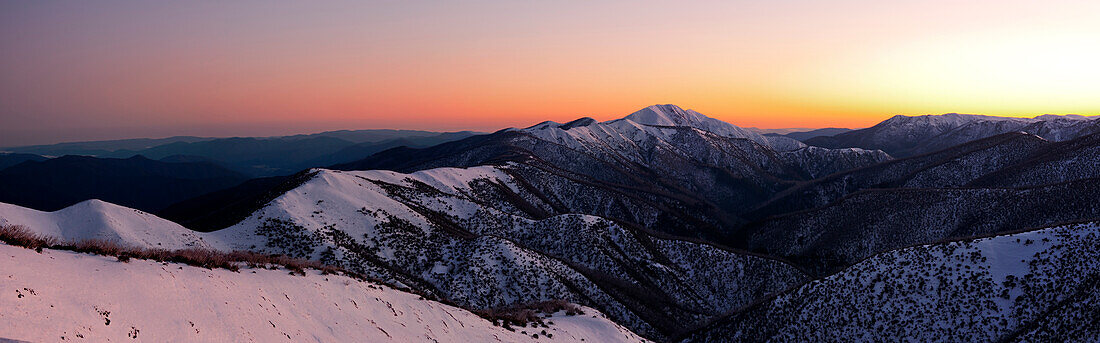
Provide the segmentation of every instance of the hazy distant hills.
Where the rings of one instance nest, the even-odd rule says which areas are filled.
[[[179,201],[213,191],[236,185],[248,179],[247,176],[214,164],[201,162],[173,163],[152,160],[139,156],[123,159],[107,159],[82,156],[65,156],[58,158],[40,161],[29,161],[0,170],[0,202],[9,203],[49,211],[57,210],[88,199],[98,199],[121,205],[153,212]]]
[[[328,137],[311,137],[313,138],[291,139],[229,138],[190,143],[182,142],[172,143],[134,152],[116,152],[111,155],[121,155],[138,154],[153,159],[160,159],[172,156],[189,156],[206,158],[221,163],[230,168],[255,176],[261,176],[287,174],[317,165],[311,165],[309,161],[322,158],[354,144],[341,139]]]
[[[112,153],[121,151],[122,154],[139,151],[162,145],[181,142],[190,143],[220,139],[212,137],[177,136],[173,137],[155,139],[145,138],[62,143],[54,144],[10,147],[0,148],[3,151],[35,154],[51,156],[74,155],[83,155],[107,157]],[[265,137],[253,137],[260,139],[281,139],[294,140],[324,137],[335,138],[354,143],[378,142],[402,138],[420,138],[453,135],[461,135],[470,132],[454,132],[446,133],[416,130],[374,129],[365,130],[345,130],[329,131],[311,134]]]
[[[463,138],[475,132],[464,131],[458,132],[439,132],[416,130],[372,129],[366,130],[346,130],[328,131],[319,133],[294,135],[278,137],[284,139],[293,140],[323,137],[335,138],[355,143],[374,143],[399,139],[439,139],[445,141],[459,138]],[[429,140],[417,140],[426,142]]]
[[[0,153],[0,170],[15,165],[28,161],[40,161],[49,159],[43,156],[33,154],[13,153]]]
[[[765,136],[782,136],[802,141],[812,138],[822,136],[831,136],[851,131],[853,129],[841,128],[823,128],[817,129],[787,132],[764,133]]]
[[[471,136],[476,133],[468,132],[441,133],[421,131],[387,130],[337,131],[315,134],[268,138],[225,138],[196,142],[176,142],[138,151],[117,151],[108,155],[119,156],[138,154],[156,159],[172,156],[195,156],[211,159],[233,169],[252,176],[288,175],[304,169],[348,162],[367,157],[374,153],[399,146],[424,147]]]
[[[18,151],[31,151],[49,155],[63,153],[77,154],[53,158],[27,153],[0,153],[0,201],[41,210],[56,210],[84,200],[99,199],[151,212],[157,212],[180,201],[240,184],[251,178],[259,176],[286,176],[307,169],[362,159],[380,151],[403,146],[421,147],[473,136],[474,132],[458,132],[444,133],[408,130],[360,130],[326,132],[315,134],[268,138],[221,138],[175,137],[163,139],[137,139],[59,144],[6,149]],[[99,156],[81,156],[85,153]]]
[[[49,145],[4,148],[5,151],[48,156],[80,155],[109,158],[126,158],[139,155],[152,159],[168,159],[167,161],[206,161],[218,164],[253,177],[288,175],[304,169],[348,162],[363,158],[380,151],[399,146],[424,147],[468,137],[477,133],[467,131],[446,133],[411,130],[384,130],[354,130],[332,131],[313,134],[275,137],[245,137],[223,138],[175,137],[160,139],[136,139],[105,141],[65,143]],[[0,156],[0,163],[7,159]]]
[[[178,136],[169,138],[153,139],[144,138],[134,139],[129,139],[64,143],[0,148],[0,151],[34,154],[48,156],[78,155],[95,156],[105,156],[120,150],[136,151],[150,148],[161,145],[180,142],[195,142],[214,139],[202,137],[184,136]]]

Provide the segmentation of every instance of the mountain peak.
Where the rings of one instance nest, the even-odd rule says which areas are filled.
[[[640,124],[666,126],[689,126],[711,119],[693,110],[685,110],[678,106],[671,104],[659,104],[646,107],[623,118]]]
[[[686,110],[678,106],[670,104],[660,104],[646,107],[619,120],[625,120],[639,124],[655,126],[671,126],[690,127],[727,137],[752,140],[765,145],[771,144],[766,138],[759,134],[723,121],[709,117],[690,109]]]
[[[598,122],[594,119],[589,117],[584,117],[569,122],[561,125],[560,127],[564,130],[567,130],[576,127],[580,127],[592,125]]]

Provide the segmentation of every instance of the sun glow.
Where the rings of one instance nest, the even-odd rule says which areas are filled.
[[[0,139],[39,139],[60,132],[87,132],[96,128],[161,128],[162,133],[203,135],[218,130],[247,135],[287,133],[303,130],[391,127],[442,130],[493,130],[548,120],[567,121],[584,115],[609,120],[654,103],[674,103],[744,127],[865,127],[895,114],[937,114],[949,112],[1022,116],[1100,112],[1100,2],[1001,0],[896,2],[863,0],[795,1],[705,1],[685,4],[606,2],[572,5],[537,2],[413,3],[327,2],[323,5],[260,2],[184,4],[120,2],[91,6],[79,2],[5,3],[0,18]]]
[[[1100,102],[1096,97],[1100,90],[1100,35],[1045,32],[1041,34],[1022,32],[1011,35],[976,34],[940,40],[913,42],[879,53],[844,61],[844,66],[825,64],[809,72],[815,82],[803,83],[793,86],[794,90],[817,95],[819,101],[845,103],[855,107],[865,106],[890,111],[919,112],[976,112],[985,114],[1030,116],[1046,113],[1070,113],[1095,114],[1100,112]]]

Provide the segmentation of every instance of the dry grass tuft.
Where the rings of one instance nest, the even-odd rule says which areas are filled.
[[[40,235],[32,232],[22,225],[0,225],[0,240],[11,245],[24,247],[30,249],[34,249],[39,252],[44,248],[55,246],[58,242],[57,238]]]
[[[239,266],[230,258],[229,254],[215,250],[196,248],[190,248],[173,251],[168,260],[171,262],[181,263],[210,269],[217,268],[227,269],[235,271],[239,270]]]
[[[551,314],[560,311],[565,311],[566,316],[579,315],[583,315],[584,313],[581,308],[564,300],[558,299],[534,303],[519,304],[506,307],[476,311],[477,314],[493,322],[494,325],[500,325],[507,329],[512,330],[511,325],[524,327],[532,323],[536,326],[547,326],[543,321],[545,314]]]
[[[118,256],[124,252],[128,252],[133,249],[120,245],[113,241],[98,239],[88,239],[71,244],[71,250],[78,252],[109,256]]]
[[[325,265],[317,261],[289,257],[284,255],[269,255],[247,251],[222,252],[217,250],[198,248],[191,248],[172,251],[164,249],[152,249],[128,246],[112,241],[97,239],[91,239],[68,243],[62,243],[56,238],[35,234],[22,225],[1,225],[0,230],[0,240],[8,244],[33,249],[40,252],[44,248],[73,251],[77,252],[116,257],[119,261],[127,262],[131,259],[138,259],[180,263],[211,269],[218,268],[239,271],[241,263],[252,268],[276,269],[282,267],[289,270],[290,274],[305,275],[306,268],[319,270],[324,274],[340,274],[360,279],[363,277],[334,266]]]

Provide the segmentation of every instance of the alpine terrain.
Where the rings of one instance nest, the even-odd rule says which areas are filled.
[[[654,105],[614,120],[581,119],[444,139],[431,147],[394,146],[353,161],[322,159],[298,165],[297,173],[241,181],[145,211],[87,199],[43,210],[0,203],[0,224],[10,228],[3,241],[33,249],[0,245],[0,287],[13,296],[1,298],[0,337],[25,340],[92,339],[206,340],[377,341],[651,341],[731,342],[872,341],[1093,341],[1097,334],[1097,281],[1100,277],[1100,152],[1096,118],[1065,116],[1010,118],[962,115],[894,117],[868,129],[824,131],[806,135],[764,135],[672,105]],[[258,263],[249,255],[309,264],[307,268]],[[195,256],[231,256],[219,268],[197,262]],[[281,139],[348,139],[346,133]],[[14,167],[16,171],[52,161],[29,159]],[[173,149],[218,141],[174,141]],[[524,313],[525,320],[510,323],[503,314]],[[88,248],[88,241],[128,248]],[[150,315],[162,307],[179,309],[168,315]]]

